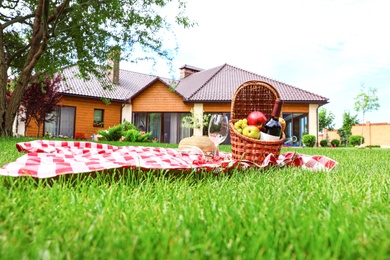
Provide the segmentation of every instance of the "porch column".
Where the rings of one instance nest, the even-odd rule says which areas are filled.
[[[318,104],[309,104],[308,123],[308,134],[316,136],[316,146],[318,146],[318,137],[319,139],[318,132]]]
[[[125,119],[126,121],[131,123],[132,121],[132,105],[130,104],[125,104],[125,105],[122,109],[121,123],[123,123]]]
[[[193,108],[194,112],[194,117],[196,117],[199,121],[197,122],[203,122],[203,103],[196,103]],[[202,136],[203,134],[203,123],[200,128],[194,128],[194,136]]]

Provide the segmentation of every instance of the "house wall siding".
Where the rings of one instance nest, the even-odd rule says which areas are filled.
[[[64,106],[76,107],[75,124],[75,132],[85,133],[86,137],[89,138],[92,134],[96,134],[98,130],[105,129],[109,127],[117,125],[121,123],[121,113],[122,103],[112,102],[108,105],[100,100],[83,98],[79,97],[63,96],[63,97],[60,103]],[[94,109],[100,109],[104,110],[104,127],[94,127],[93,124]],[[32,121],[27,129],[26,136],[37,136],[37,125]],[[39,136],[43,136],[44,132],[43,125],[41,128],[41,132]]]
[[[308,113],[309,111],[309,104],[292,104],[286,103],[288,104],[284,104],[282,110],[283,113]]]
[[[230,113],[231,109],[231,104],[229,103],[204,103],[203,105],[203,109],[205,113],[219,112]]]
[[[132,101],[132,111],[135,112],[189,112],[193,105],[194,104],[187,104],[183,103],[183,98],[176,93],[172,91],[163,83],[158,81],[144,90],[137,96]]]

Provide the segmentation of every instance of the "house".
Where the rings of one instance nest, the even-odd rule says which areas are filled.
[[[231,101],[236,89],[244,82],[251,80],[261,80],[269,83],[275,87],[284,101],[283,116],[287,124],[285,132],[288,145],[301,145],[301,138],[304,133],[318,135],[318,108],[328,102],[327,98],[298,88],[227,64],[205,70],[187,65],[181,67],[180,79],[176,80],[119,69],[118,66],[111,66],[118,69],[109,72],[104,80],[99,80],[93,76],[86,81],[77,76],[78,72],[77,66],[69,67],[63,70],[64,81],[61,90],[63,97],[61,104],[56,112],[57,120],[52,123],[46,123],[42,133],[49,132],[55,136],[62,135],[72,137],[77,133],[84,133],[88,138],[100,130],[119,124],[125,120],[129,121],[145,131],[152,131],[154,137],[165,143],[177,143],[182,139],[191,135],[193,130],[181,126],[182,119],[189,114],[190,110],[194,109],[195,115],[218,113],[224,113],[230,116]],[[27,128],[27,135],[36,136],[37,127],[32,125]],[[111,82],[118,82],[118,84],[111,84]]]

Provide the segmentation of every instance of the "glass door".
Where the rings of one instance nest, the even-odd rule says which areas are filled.
[[[153,138],[157,138],[160,142],[161,138],[161,120],[162,114],[160,113],[148,113],[148,119],[147,128],[147,132],[152,132],[151,136],[152,140]]]
[[[59,137],[60,135],[70,137],[68,138],[73,138],[74,136],[75,120],[75,107],[68,107],[64,106],[66,107],[57,107],[56,111],[47,116],[47,118],[51,118],[54,113],[54,120],[50,122],[45,122],[44,128],[45,134],[46,132],[49,134],[53,137]]]

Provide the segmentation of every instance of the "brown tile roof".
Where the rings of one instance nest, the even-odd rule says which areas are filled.
[[[171,79],[140,73],[124,70],[120,70],[119,79],[119,85],[129,90],[133,93],[132,97],[157,80],[159,80],[165,84],[165,85],[170,86],[173,84],[176,85],[177,84],[175,81],[172,83]]]
[[[107,75],[100,81],[96,76],[89,74],[90,79],[88,80],[81,79],[78,75],[79,71],[77,66],[72,66],[63,69],[62,74],[65,80],[65,84],[60,87],[60,92],[67,95],[74,95],[95,98],[107,98],[115,101],[126,102],[141,92],[145,88],[158,79],[168,86],[171,84],[172,80],[151,75],[123,70],[120,69],[119,84],[112,84]],[[104,86],[108,86],[112,89],[104,89]],[[172,84],[176,85],[176,81]],[[101,71],[102,74],[106,72]]]
[[[65,84],[60,87],[60,92],[66,95],[71,95],[87,97],[94,98],[106,98],[117,101],[121,101],[129,99],[134,93],[131,89],[127,89],[119,85],[111,84],[110,78],[105,77],[100,81],[95,75],[89,74],[90,79],[86,80],[79,77],[79,71],[77,66],[71,66],[63,69],[62,74],[64,79]],[[102,87],[107,86],[111,87],[111,89]]]
[[[271,79],[227,64],[193,74],[181,80],[176,89],[177,92],[181,93],[186,102],[230,102],[236,89],[243,83],[249,80],[261,80],[269,83],[278,90],[283,100],[287,103],[313,103],[324,104],[328,102],[328,99],[324,97],[272,79]]]
[[[279,92],[283,100],[287,103],[311,103],[324,104],[328,102],[327,98],[269,78],[226,64],[207,70],[202,70],[197,68],[198,72],[178,81],[146,74],[129,71],[121,69],[119,76],[119,85],[113,85],[113,90],[103,90],[102,83],[93,75],[89,81],[85,81],[75,76],[78,73],[77,66],[67,68],[63,70],[63,74],[66,78],[66,82],[68,89],[64,87],[61,92],[65,94],[79,95],[89,97],[99,98],[103,97],[118,101],[125,102],[135,97],[154,82],[158,80],[167,85],[167,87],[176,86],[175,91],[183,98],[184,102],[230,102],[236,89],[244,82],[250,80],[261,80],[269,83],[275,87]],[[103,84],[108,84],[110,79],[106,78]]]

